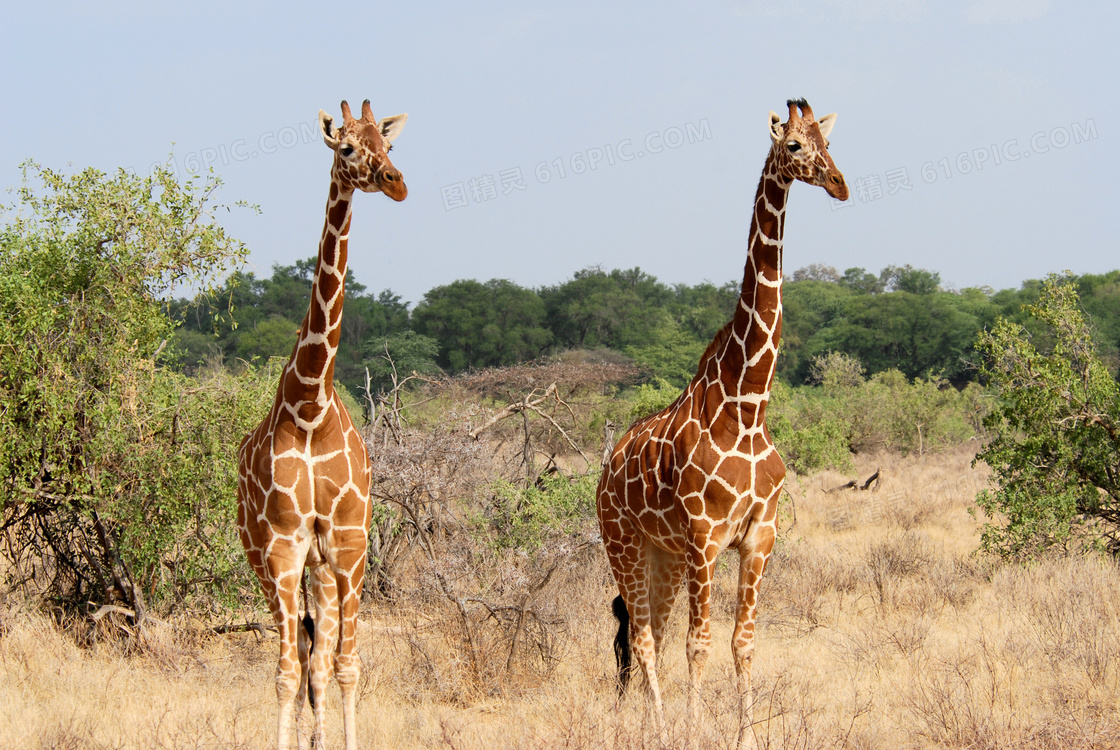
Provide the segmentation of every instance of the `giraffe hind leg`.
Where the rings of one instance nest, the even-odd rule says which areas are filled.
[[[334,582],[337,588],[336,598],[338,617],[338,626],[335,639],[334,659],[335,673],[342,699],[344,733],[346,750],[357,750],[356,723],[356,709],[357,689],[361,674],[361,660],[357,652],[357,621],[367,559],[367,538],[364,531],[346,534],[337,532],[338,547],[335,558]]]
[[[652,572],[650,583],[650,602],[651,626],[657,661],[660,662],[665,631],[670,614],[684,577],[684,557],[654,547],[651,554]],[[620,695],[625,691],[630,678],[632,662],[628,633],[630,617],[625,601],[620,594],[612,602],[613,614],[619,622],[619,628],[615,638],[614,647],[618,669],[618,686]]]
[[[311,602],[308,595],[307,580],[305,575],[300,578],[304,604],[304,615],[301,622],[302,626],[298,634],[298,648],[301,670],[301,682],[299,691],[297,695],[297,706],[301,707],[306,700],[314,710],[315,705],[315,694],[313,689],[309,689],[309,674],[310,660],[314,650],[315,621],[311,613]]]
[[[314,646],[314,621],[310,613],[307,595],[306,578],[302,582],[304,597],[305,614],[297,628],[297,648],[300,664],[300,682],[295,701],[295,720],[297,740],[297,747],[301,750],[307,750],[309,745],[310,727],[305,718],[304,705],[309,700],[313,716],[315,704],[315,692],[310,683],[310,661]]]
[[[659,664],[662,657],[665,632],[670,615],[684,578],[686,558],[682,555],[654,547],[651,551],[650,600],[651,624],[657,657]]]
[[[628,615],[628,649],[631,659],[637,663],[645,677],[649,696],[660,728],[664,726],[661,696],[656,671],[656,652],[650,618],[649,580],[650,576],[650,544],[631,521],[623,515],[617,523],[604,526],[604,542],[615,578]]]

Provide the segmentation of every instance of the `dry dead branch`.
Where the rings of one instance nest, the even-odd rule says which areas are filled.
[[[556,382],[552,382],[543,392],[533,390],[523,396],[521,400],[511,402],[497,412],[482,425],[470,431],[469,436],[473,439],[477,439],[485,431],[501,421],[520,413],[524,417],[525,452],[528,457],[530,453],[529,445],[532,438],[527,419],[527,412],[531,411],[549,423],[554,430],[562,437],[567,444],[583,458],[585,462],[590,463],[589,457],[562,426],[547,412],[540,407],[552,398],[558,407],[562,406],[574,417],[570,405],[560,397]]]
[[[848,489],[855,489],[861,491],[867,491],[874,483],[875,487],[873,491],[877,491],[881,478],[881,469],[877,469],[868,479],[861,484],[856,480],[851,480],[848,482],[834,487],[825,491],[828,494]]]

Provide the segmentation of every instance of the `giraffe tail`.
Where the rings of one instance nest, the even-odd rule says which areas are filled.
[[[309,642],[308,651],[308,659],[313,654],[315,646],[314,645],[315,625],[314,620],[309,612],[304,615],[302,620],[302,624],[308,635]],[[316,698],[314,689],[310,683],[308,685],[308,698],[311,709],[314,709],[316,705]]]
[[[306,577],[303,577],[301,582],[303,591],[305,613],[302,619],[302,625],[307,634],[308,640],[308,651],[307,656],[309,664],[314,651],[315,635],[315,623],[310,611],[310,603],[308,598],[307,583]],[[316,698],[314,689],[308,680],[307,690],[308,700],[313,711],[316,704]]]
[[[629,639],[629,613],[623,597],[619,595],[611,602],[614,615],[619,622],[619,628],[614,640],[614,648],[618,669],[617,673],[618,689],[620,696],[624,693],[627,687],[631,672],[631,653]]]

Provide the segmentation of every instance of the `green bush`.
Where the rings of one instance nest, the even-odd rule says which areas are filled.
[[[195,380],[165,368],[174,327],[162,309],[177,284],[212,290],[219,276],[244,259],[247,250],[212,221],[217,179],[179,181],[163,167],[145,179],[121,170],[112,176],[90,169],[69,177],[28,162],[12,221],[0,230],[0,339],[19,344],[0,348],[0,523],[8,534],[9,571],[24,588],[69,608],[114,603],[130,607],[141,621],[147,607],[166,613],[177,607],[226,600],[238,590],[226,577],[240,564],[232,530],[237,443],[272,400],[265,376],[251,370],[239,379],[219,374]]]
[[[235,524],[239,442],[271,407],[280,367],[275,359],[272,368],[248,369],[236,377],[221,369],[193,378],[162,368],[144,374],[133,383],[135,397],[107,402],[103,418],[114,421],[113,428],[97,431],[86,452],[97,457],[102,468],[90,489],[92,497],[102,499],[92,506],[72,505],[86,515],[96,513],[111,532],[119,557],[119,567],[138,585],[148,606],[163,615],[182,608],[216,617],[227,617],[229,606],[257,599],[258,586],[247,564]]]
[[[486,544],[496,551],[513,550],[534,553],[552,541],[563,538],[594,522],[596,502],[595,493],[599,476],[595,473],[569,478],[558,472],[543,477],[534,485],[525,487],[503,480],[496,481],[492,487],[490,505],[476,520],[476,525]]]
[[[629,420],[627,426],[640,419],[663,410],[681,395],[682,389],[659,377],[655,377],[652,382],[639,385],[633,392],[631,403],[627,416]]]
[[[973,383],[958,391],[940,378],[916,378],[912,381],[897,370],[882,371],[865,380],[859,362],[844,353],[830,353],[814,359],[810,369],[815,386],[790,387],[779,381],[775,384],[767,419],[774,440],[788,466],[799,472],[808,472],[828,468],[844,471],[852,470],[851,454],[881,450],[905,454],[943,450],[979,435],[984,405],[981,389]]]
[[[1093,336],[1072,281],[1054,276],[1044,282],[1038,302],[1024,309],[1042,328],[1042,337],[1052,345],[1040,352],[1025,327],[1002,318],[978,339],[977,348],[985,355],[982,374],[999,394],[997,405],[985,422],[993,437],[976,459],[991,466],[995,488],[980,493],[978,506],[999,522],[985,524],[982,540],[983,549],[1011,558],[1029,558],[1051,549],[1104,548],[1116,556],[1120,551],[1120,389],[1097,352]]]

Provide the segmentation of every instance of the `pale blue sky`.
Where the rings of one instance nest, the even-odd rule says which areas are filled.
[[[414,304],[429,288],[461,278],[508,278],[527,287],[559,283],[586,266],[640,267],[667,282],[725,281],[742,276],[751,201],[769,142],[765,118],[791,97],[805,96],[818,114],[838,112],[831,153],[854,191],[848,206],[836,209],[822,190],[798,185],[791,198],[786,237],[786,270],[814,263],[878,270],[891,263],[935,269],[949,285],[1008,287],[1052,271],[1098,272],[1117,268],[1118,91],[1120,13],[1113,4],[999,0],[953,3],[844,1],[653,3],[273,3],[203,2],[175,6],[119,1],[25,3],[6,7],[0,35],[4,116],[0,122],[0,187],[18,184],[18,162],[30,157],[52,167],[148,168],[171,151],[180,170],[210,160],[227,183],[220,198],[259,203],[262,215],[232,214],[224,223],[252,249],[252,269],[260,273],[314,254],[322,223],[331,155],[312,132],[319,108],[338,116],[340,99],[371,99],[377,117],[408,111],[410,118],[392,154],[411,191],[402,205],[380,196],[358,196],[351,237],[351,264],[358,278],[374,291],[389,287]],[[522,190],[507,184],[520,170]]]

